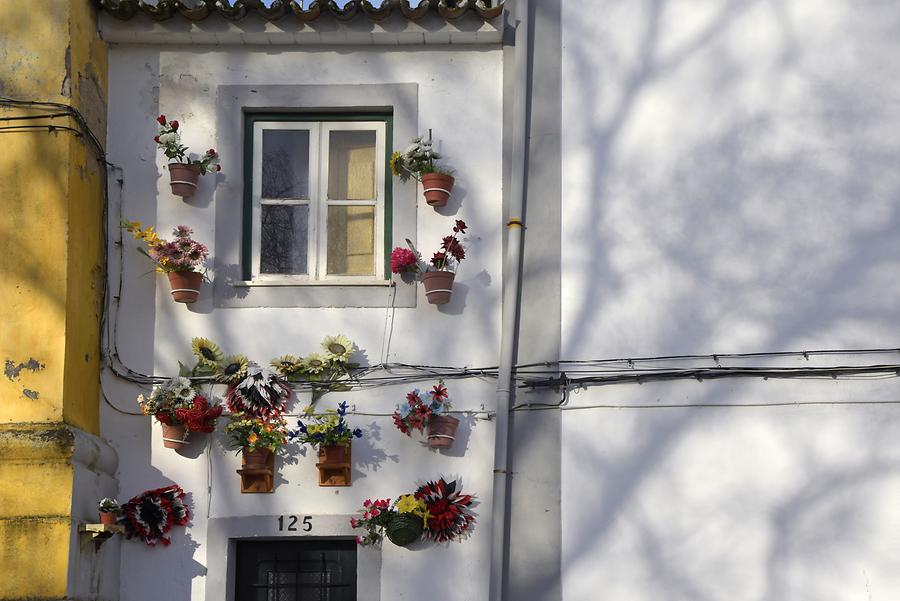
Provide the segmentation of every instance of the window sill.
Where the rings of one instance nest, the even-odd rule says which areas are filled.
[[[215,290],[215,306],[226,308],[274,307],[295,308],[353,307],[358,308],[410,308],[416,306],[417,285],[407,285],[391,280],[331,281],[292,281],[288,279],[221,281],[216,277]]]
[[[303,281],[281,280],[252,280],[233,282],[231,285],[235,287],[340,287],[348,286],[359,287],[376,287],[381,288],[394,286],[394,282],[390,280],[372,280],[362,281],[342,280],[320,281]]]

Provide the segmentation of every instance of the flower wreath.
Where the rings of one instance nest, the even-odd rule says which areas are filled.
[[[418,488],[414,494],[415,499],[424,501],[427,514],[427,526],[424,533],[426,537],[436,542],[445,542],[459,539],[468,534],[476,519],[470,508],[474,499],[474,495],[467,495],[457,490],[457,480],[446,482],[443,477],[435,482],[429,482]]]
[[[170,539],[166,535],[174,525],[185,526],[188,522],[190,517],[189,510],[184,501],[185,494],[179,485],[172,485],[162,488],[146,491],[132,498],[122,508],[123,518],[120,523],[124,526],[126,538],[130,539],[135,536],[139,537],[149,546],[154,546],[160,541],[165,547],[171,543]]]
[[[251,416],[266,419],[279,416],[285,410],[288,397],[290,396],[291,390],[285,381],[275,373],[267,369],[253,366],[248,369],[246,378],[227,389],[226,400],[229,410],[234,413],[245,413]]]

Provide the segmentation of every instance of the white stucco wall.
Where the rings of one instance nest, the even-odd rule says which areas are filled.
[[[216,340],[227,353],[243,353],[263,364],[284,353],[303,355],[316,351],[323,336],[342,332],[358,343],[365,363],[396,362],[432,365],[497,365],[501,216],[501,51],[494,48],[340,48],[164,47],[123,45],[110,48],[109,159],[122,168],[123,189],[112,189],[111,220],[115,224],[119,202],[126,218],[157,224],[162,235],[182,222],[194,228],[197,240],[208,242],[214,255],[216,184],[213,177],[203,177],[196,197],[186,203],[170,193],[163,160],[153,142],[156,115],[163,113],[182,122],[184,143],[199,151],[214,145],[223,157],[223,178],[238,178],[241,148],[220,148],[214,126],[217,85],[418,83],[419,130],[433,129],[440,148],[457,170],[458,198],[439,214],[420,198],[417,217],[419,246],[430,253],[459,217],[470,225],[469,255],[458,275],[453,303],[440,309],[426,303],[422,291],[415,309],[216,308],[201,302],[191,308],[172,303],[164,277],[151,274],[149,263],[126,241],[117,343],[122,362],[140,372],[175,375],[179,361],[190,361],[190,337],[203,336]],[[143,417],[125,415],[105,405],[102,427],[119,456],[120,499],[174,481],[188,491],[194,515],[190,529],[175,532],[172,547],[149,549],[138,542],[122,543],[121,600],[205,598],[205,566],[225,551],[206,547],[207,518],[293,514],[320,516],[353,514],[366,497],[393,497],[437,476],[460,477],[466,491],[478,495],[479,525],[466,543],[409,551],[386,543],[382,554],[381,599],[420,598],[423,583],[428,582],[439,592],[435,599],[486,599],[493,422],[472,419],[462,428],[454,451],[436,455],[395,430],[389,417],[351,417],[352,425],[364,427],[369,437],[354,444],[354,485],[345,489],[317,487],[313,455],[310,451],[279,462],[276,493],[269,495],[240,495],[238,474],[239,459],[221,446],[222,433],[193,445],[183,456],[162,447],[158,425]],[[326,396],[319,406],[332,407],[345,398],[361,412],[391,413],[412,385]],[[476,379],[448,382],[456,409],[491,409],[495,382]],[[142,389],[106,374],[103,383],[111,404],[135,412],[134,398]],[[109,261],[114,288],[120,267],[115,246]],[[336,532],[314,528],[310,535],[328,535]],[[300,399],[290,406],[294,413],[306,404]]]
[[[713,2],[655,1],[563,1],[563,357],[572,359],[897,346],[898,239],[900,90],[899,15],[893,3],[806,0]],[[763,381],[744,379],[650,383],[589,388],[573,396],[563,416],[563,599],[670,600],[890,599],[900,587],[898,544],[900,476],[900,410],[896,404],[739,408],[737,404],[783,402],[897,401],[898,380],[889,379]],[[896,362],[892,356],[830,357],[833,364]],[[596,405],[654,405],[659,409],[588,409]],[[725,408],[665,408],[665,405],[713,402]],[[787,365],[822,364],[822,358],[783,361]]]

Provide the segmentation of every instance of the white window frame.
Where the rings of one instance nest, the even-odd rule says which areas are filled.
[[[291,285],[310,285],[360,283],[382,281],[384,277],[385,172],[386,150],[386,124],[382,121],[324,121],[257,121],[253,125],[251,275],[253,281]],[[327,215],[329,206],[375,206],[374,259],[374,273],[370,275],[327,275]],[[306,274],[260,274],[261,232],[261,212],[263,205],[309,205],[309,224]],[[309,130],[309,198],[273,199],[262,198],[262,142],[264,130]],[[327,183],[328,177],[328,147],[331,131],[372,131],[376,134],[375,149],[375,198],[366,200],[328,199]]]

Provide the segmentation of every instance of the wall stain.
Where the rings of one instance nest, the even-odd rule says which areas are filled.
[[[40,395],[38,391],[33,390],[25,388],[22,392],[24,396],[32,400],[36,400],[38,399]]]
[[[45,368],[45,365],[33,358],[29,358],[27,362],[17,364],[9,358],[5,359],[4,374],[10,381],[14,381],[20,378],[21,371],[28,370],[35,372],[39,371]]]

